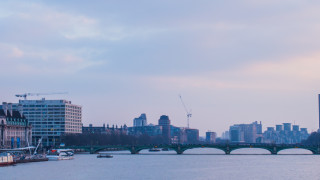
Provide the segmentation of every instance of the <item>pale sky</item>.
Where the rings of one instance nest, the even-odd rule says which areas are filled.
[[[168,115],[173,125],[187,126],[186,114],[179,98],[180,93],[188,108],[192,109],[191,127],[200,129],[200,136],[209,130],[221,133],[229,128],[231,124],[262,121],[264,130],[269,126],[290,122],[315,131],[318,127],[317,95],[320,91],[320,2],[315,0],[304,1],[292,0],[258,0],[227,1],[210,0],[196,1],[188,0],[174,1],[170,0],[152,1],[113,1],[97,0],[87,1],[73,0],[65,1],[33,0],[28,1],[2,0],[0,4],[0,50],[1,102],[17,102],[16,93],[37,92],[43,93],[68,91],[68,95],[47,96],[46,99],[66,99],[83,106],[83,125],[91,123],[96,126],[100,126],[104,123],[132,126],[133,119],[143,113],[147,113],[148,123],[156,124],[162,114]]]

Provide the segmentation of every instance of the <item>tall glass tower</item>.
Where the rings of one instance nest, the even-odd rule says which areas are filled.
[[[318,94],[318,99],[319,113],[319,127],[318,132],[320,132],[320,94]]]

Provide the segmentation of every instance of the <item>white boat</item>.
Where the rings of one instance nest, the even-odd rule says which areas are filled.
[[[69,149],[54,149],[50,151],[49,151],[47,156],[46,157],[50,160],[71,160],[75,158],[73,156],[74,154],[73,150]]]
[[[15,164],[14,159],[13,161],[13,156],[9,153],[5,152],[7,153],[1,153],[0,156],[0,166],[6,166]]]

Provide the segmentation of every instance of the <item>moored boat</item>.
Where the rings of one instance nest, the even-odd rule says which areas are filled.
[[[45,156],[47,155],[25,155],[15,160],[17,161],[14,162],[18,163],[22,163],[37,162],[46,161],[50,160]]]
[[[99,158],[113,158],[113,156],[109,154],[105,154],[101,153],[96,157]]]
[[[5,152],[7,153],[1,153],[0,156],[0,166],[6,166],[15,164],[14,159],[13,161],[13,156],[9,153]]]
[[[50,160],[71,160],[75,158],[73,156],[74,154],[73,150],[69,149],[54,149],[50,151],[49,150],[47,157]]]

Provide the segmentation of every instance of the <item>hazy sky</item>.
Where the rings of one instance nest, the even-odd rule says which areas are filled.
[[[193,116],[190,122],[191,127],[200,129],[202,136],[208,129],[220,133],[228,129],[230,125],[237,123],[249,123],[262,120],[263,128],[286,122],[295,123],[314,131],[318,128],[317,95],[320,91],[320,2],[315,0],[302,1],[294,0],[244,0],[240,1],[218,0],[195,1],[191,0],[131,1],[108,1],[104,0],[88,1],[73,0],[65,1],[27,1],[1,0],[0,5],[0,74],[1,80],[0,101],[17,102],[15,94],[29,92],[55,92],[68,91],[68,95],[46,96],[47,99],[63,98],[83,106],[83,125],[122,124],[132,125],[132,119],[146,112],[149,123],[156,124],[160,116],[166,113],[170,118],[173,125],[186,126],[186,114],[179,98],[181,93],[188,108],[192,109]]]

